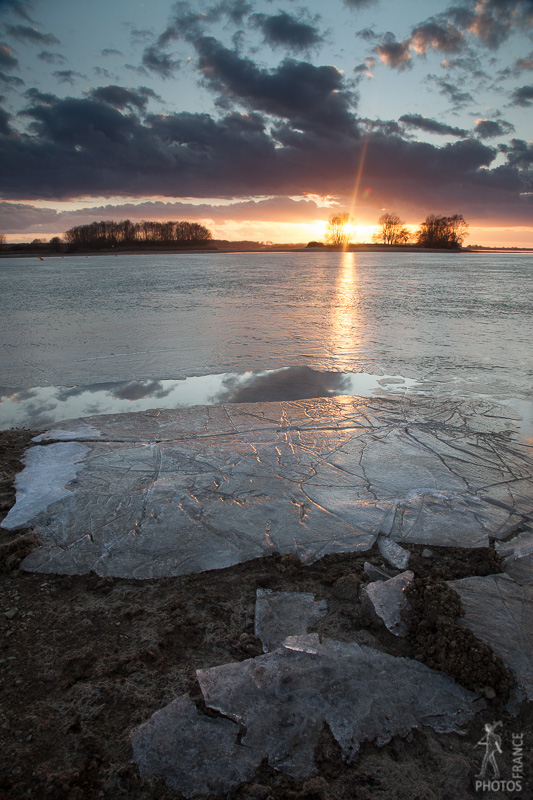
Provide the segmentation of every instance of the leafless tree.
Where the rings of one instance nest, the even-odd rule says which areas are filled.
[[[381,243],[389,245],[395,245],[406,244],[409,240],[411,235],[409,230],[406,228],[404,223],[397,214],[391,213],[385,213],[378,219],[379,230],[373,236],[373,241],[377,243]]]
[[[346,245],[350,240],[350,228],[353,224],[352,217],[347,213],[330,215],[327,226],[325,238],[328,243],[334,245]]]

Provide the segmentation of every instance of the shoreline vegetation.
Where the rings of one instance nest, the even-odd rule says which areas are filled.
[[[405,252],[468,253],[533,253],[533,248],[521,247],[493,247],[474,245],[452,249],[428,248],[413,244],[401,245],[391,245],[368,243],[350,243],[346,245],[325,245],[313,242],[308,244],[300,243],[265,244],[251,241],[241,242],[211,240],[203,246],[194,245],[186,246],[150,247],[121,247],[96,249],[90,248],[51,250],[47,245],[41,244],[37,247],[31,243],[15,243],[5,246],[0,252],[0,259],[33,257],[44,258],[60,258],[76,256],[105,256],[134,255],[217,254],[246,252],[251,253],[290,252],[375,252],[392,253]]]
[[[140,222],[104,220],[76,226],[66,231],[63,237],[55,236],[49,240],[37,238],[30,242],[8,243],[4,234],[0,234],[0,257],[43,256],[63,257],[67,255],[125,255],[162,253],[169,254],[201,252],[279,252],[327,250],[357,252],[373,251],[398,252],[418,250],[441,252],[466,252],[491,251],[532,252],[533,248],[469,246],[463,244],[469,226],[462,215],[442,216],[431,214],[421,223],[418,231],[414,235],[397,214],[385,213],[380,218],[371,242],[352,242],[352,236],[355,231],[355,223],[350,214],[333,214],[329,220],[323,241],[310,241],[306,243],[278,243],[246,240],[236,241],[213,239],[211,230],[196,222],[144,220]]]

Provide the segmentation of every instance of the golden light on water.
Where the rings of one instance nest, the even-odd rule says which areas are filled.
[[[332,302],[332,336],[330,344],[331,354],[340,370],[350,370],[353,365],[354,356],[359,350],[359,328],[360,324],[359,313],[359,294],[356,253],[348,251],[339,254],[340,260],[335,285],[335,295]]]

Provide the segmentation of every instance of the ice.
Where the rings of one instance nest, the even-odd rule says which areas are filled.
[[[404,570],[409,564],[410,553],[395,542],[382,536],[379,536],[377,541],[379,550],[384,559],[392,566]]]
[[[504,572],[517,583],[523,585],[533,585],[533,555],[529,555],[516,560],[511,561],[505,568]]]
[[[519,690],[527,695],[528,699],[533,699],[533,585],[520,585],[507,575],[500,574],[483,577],[471,577],[449,582],[450,586],[459,593],[465,614],[460,623],[471,629],[473,633],[492,648],[505,662],[515,677]]]
[[[462,732],[463,726],[486,704],[444,674],[413,660],[391,656],[368,647],[325,639],[321,643],[317,634],[288,637],[283,647],[257,658],[198,671],[197,676],[207,708],[220,712],[224,716],[212,717],[200,714],[188,696],[179,697],[132,732],[133,755],[143,777],[154,775],[164,777],[170,787],[191,798],[204,792],[222,793],[253,777],[256,768],[265,757],[271,767],[300,779],[307,777],[315,770],[314,751],[324,724],[328,725],[341,748],[344,760],[350,762],[356,759],[362,741],[373,741],[381,747],[395,735],[406,736],[411,729],[426,725],[441,733]]]
[[[275,552],[294,553],[306,564],[327,554],[368,550],[379,536],[383,548],[386,533],[392,542],[471,547],[488,546],[489,537],[502,539],[532,519],[533,489],[531,458],[504,433],[508,421],[486,406],[424,398],[412,399],[335,397],[285,402],[250,403],[143,412],[81,419],[53,427],[33,449],[26,469],[17,479],[18,499],[3,526],[32,525],[41,543],[22,563],[26,570],[62,573],[87,573],[142,578],[177,575],[224,567]],[[53,465],[51,472],[60,488],[50,492],[50,471],[33,469],[34,458]],[[30,503],[23,498],[29,495],[40,500]]]
[[[213,718],[198,712],[195,704],[184,694],[157,712],[147,721],[134,730],[131,735],[134,760],[138,765],[141,776],[145,778],[154,775],[163,777],[171,788],[181,792],[188,798],[204,794],[226,792],[234,786],[251,778],[262,758],[261,751],[238,744],[239,726],[228,719],[217,717]]]
[[[389,631],[398,636],[407,636],[408,628],[402,617],[402,612],[408,611],[409,605],[405,596],[405,590],[414,578],[414,572],[406,571],[385,581],[379,580],[374,581],[365,586],[361,587],[361,601],[376,615],[382,620]]]
[[[28,520],[35,519],[50,506],[71,496],[72,490],[66,489],[67,485],[76,479],[79,474],[85,467],[84,458],[88,452],[88,448],[76,442],[51,444],[46,447],[30,447],[23,456],[25,468],[16,478],[17,497],[16,502],[2,522],[3,528],[12,529],[27,524]]]
[[[459,686],[449,677],[413,660],[394,657],[367,647],[325,639],[320,643],[317,635],[289,637],[287,646],[268,654],[236,664],[229,664],[196,672],[207,705],[243,725],[246,731],[240,742],[254,750],[261,748],[271,766],[301,779],[314,770],[314,749],[325,721],[340,745],[345,761],[354,761],[362,741],[374,741],[381,746],[397,734],[404,736],[414,727],[427,724],[440,732],[459,731],[481,706],[475,702],[475,695]]]
[[[501,543],[496,543],[496,549],[501,556],[506,557],[510,560],[520,559],[526,556],[533,554],[533,531],[527,529],[511,539]]]
[[[261,640],[264,652],[272,651],[282,644],[287,636],[307,633],[310,626],[327,613],[327,605],[325,600],[315,601],[314,595],[310,593],[284,592],[276,592],[266,589],[257,589],[257,596],[255,610],[255,635]]]

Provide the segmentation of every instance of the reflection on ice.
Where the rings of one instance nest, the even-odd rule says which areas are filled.
[[[506,434],[510,425],[506,410],[489,403],[474,404],[407,397],[366,399],[342,397],[276,403],[232,404],[86,418],[60,424],[35,439],[40,443],[25,455],[26,470],[17,479],[17,502],[2,524],[7,529],[23,524],[34,526],[42,544],[23,563],[27,570],[79,574],[95,570],[98,574],[141,578],[160,577],[220,568],[275,552],[296,554],[306,564],[330,553],[369,549],[380,534],[396,542],[472,547],[488,546],[489,537],[504,539],[533,518],[531,460]],[[51,502],[34,465],[51,457],[53,443],[53,461],[61,451],[65,464],[62,495]],[[400,565],[406,554],[380,540],[381,552]],[[86,446],[82,460],[68,448]],[[70,482],[69,464],[77,471],[76,482]]]
[[[417,381],[399,376],[376,375],[363,373],[320,372],[304,366],[257,372],[226,373],[192,377],[181,380],[139,380],[68,387],[37,387],[27,390],[18,390],[0,386],[0,429],[23,426],[36,428],[83,416],[121,413],[159,408],[169,409],[228,402],[266,402],[341,395],[363,395],[398,393],[411,389]]]

